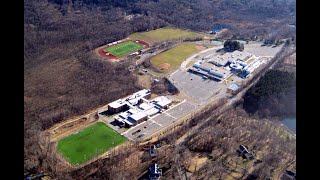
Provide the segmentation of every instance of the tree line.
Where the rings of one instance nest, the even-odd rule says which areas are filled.
[[[296,88],[295,83],[296,83],[295,76],[293,72],[282,71],[278,70],[268,70],[259,80],[259,81],[246,92],[243,98],[243,107],[247,112],[252,114],[257,113],[262,116],[276,116],[295,115]]]

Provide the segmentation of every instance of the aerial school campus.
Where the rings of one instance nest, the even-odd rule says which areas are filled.
[[[225,99],[230,104],[240,97],[242,90],[248,88],[248,84],[259,71],[272,64],[272,59],[281,49],[282,45],[274,46],[265,46],[260,42],[242,42],[245,50],[226,50],[223,46],[223,42],[217,44],[213,39],[215,35],[205,35],[187,30],[167,27],[146,32],[134,33],[125,39],[110,43],[96,49],[96,55],[102,59],[115,63],[126,59],[128,55],[134,55],[138,57],[135,69],[155,84],[162,78],[166,78],[180,92],[176,94],[158,95],[152,92],[149,86],[125,97],[116,100],[78,117],[75,117],[57,124],[48,130],[51,142],[56,143],[57,158],[62,159],[73,168],[80,167],[101,158],[107,158],[112,150],[128,143],[141,143],[149,141],[190,119],[193,115],[209,105],[217,104],[221,99]],[[172,47],[163,51],[150,51],[157,42],[174,41],[180,41]],[[148,69],[142,66],[142,61],[149,61],[151,65]]]

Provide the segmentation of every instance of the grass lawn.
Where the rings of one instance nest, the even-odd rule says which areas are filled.
[[[96,156],[101,154],[112,147],[114,147],[126,141],[125,138],[103,123],[99,122],[92,125],[82,130],[75,134],[73,134],[59,141],[57,147],[59,153],[62,154],[65,159],[74,165],[78,165]]]
[[[129,36],[129,38],[133,39],[137,39],[145,41],[152,44],[152,43],[170,40],[183,39],[190,38],[194,38],[199,37],[203,38],[203,35],[202,35],[189,31],[175,28],[165,27],[166,28],[162,28],[154,30],[148,31],[149,32],[134,33]]]
[[[144,46],[138,43],[137,43],[130,41],[117,45],[113,45],[115,46],[105,48],[104,51],[116,56],[122,56],[130,53],[144,48]]]
[[[182,62],[188,57],[200,51],[195,48],[197,44],[190,42],[185,42],[171,49],[157,55],[151,59],[151,64],[153,65],[162,72],[167,72],[175,68],[179,67]],[[162,68],[164,67],[163,65],[165,64],[169,64],[169,67],[166,68]]]

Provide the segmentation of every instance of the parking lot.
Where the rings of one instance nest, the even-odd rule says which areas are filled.
[[[203,79],[202,76],[198,75],[182,70],[178,70],[169,77],[170,79],[177,88],[181,91],[182,91],[188,96],[196,100],[198,100],[202,101],[207,100],[224,85],[220,83],[213,80],[207,79]]]
[[[138,140],[143,138],[148,137],[164,128],[168,127],[177,121],[181,118],[189,114],[191,110],[195,108],[196,107],[192,105],[186,101],[184,101],[177,105],[149,119],[147,121],[137,125],[131,128],[127,131],[123,133],[122,134],[131,140]]]

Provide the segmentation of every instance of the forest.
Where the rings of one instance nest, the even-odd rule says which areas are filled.
[[[200,31],[209,31],[214,23],[226,24],[230,26],[229,33],[234,38],[251,39],[257,36],[262,39],[275,38],[279,39],[295,36],[295,32],[290,28],[289,24],[295,24],[295,1],[288,0],[284,1],[278,0],[247,0],[243,1],[223,0],[159,0],[155,1],[139,0],[127,0],[121,1],[111,0],[24,0],[24,7],[24,136],[25,142],[24,147],[25,173],[46,171],[47,172],[53,171],[49,165],[50,160],[42,148],[44,142],[41,138],[41,132],[55,124],[70,117],[84,113],[92,109],[142,88],[137,85],[135,75],[131,74],[127,67],[134,62],[126,61],[116,64],[100,61],[92,54],[92,50],[100,46],[126,37],[131,33],[155,29],[168,25]],[[133,18],[128,18],[129,14]]]
[[[260,78],[258,82],[247,91],[244,96],[243,107],[248,113],[252,114],[256,113],[262,117],[275,116],[295,116],[296,108],[296,96],[295,76],[293,72],[282,71],[278,70],[269,70]]]

